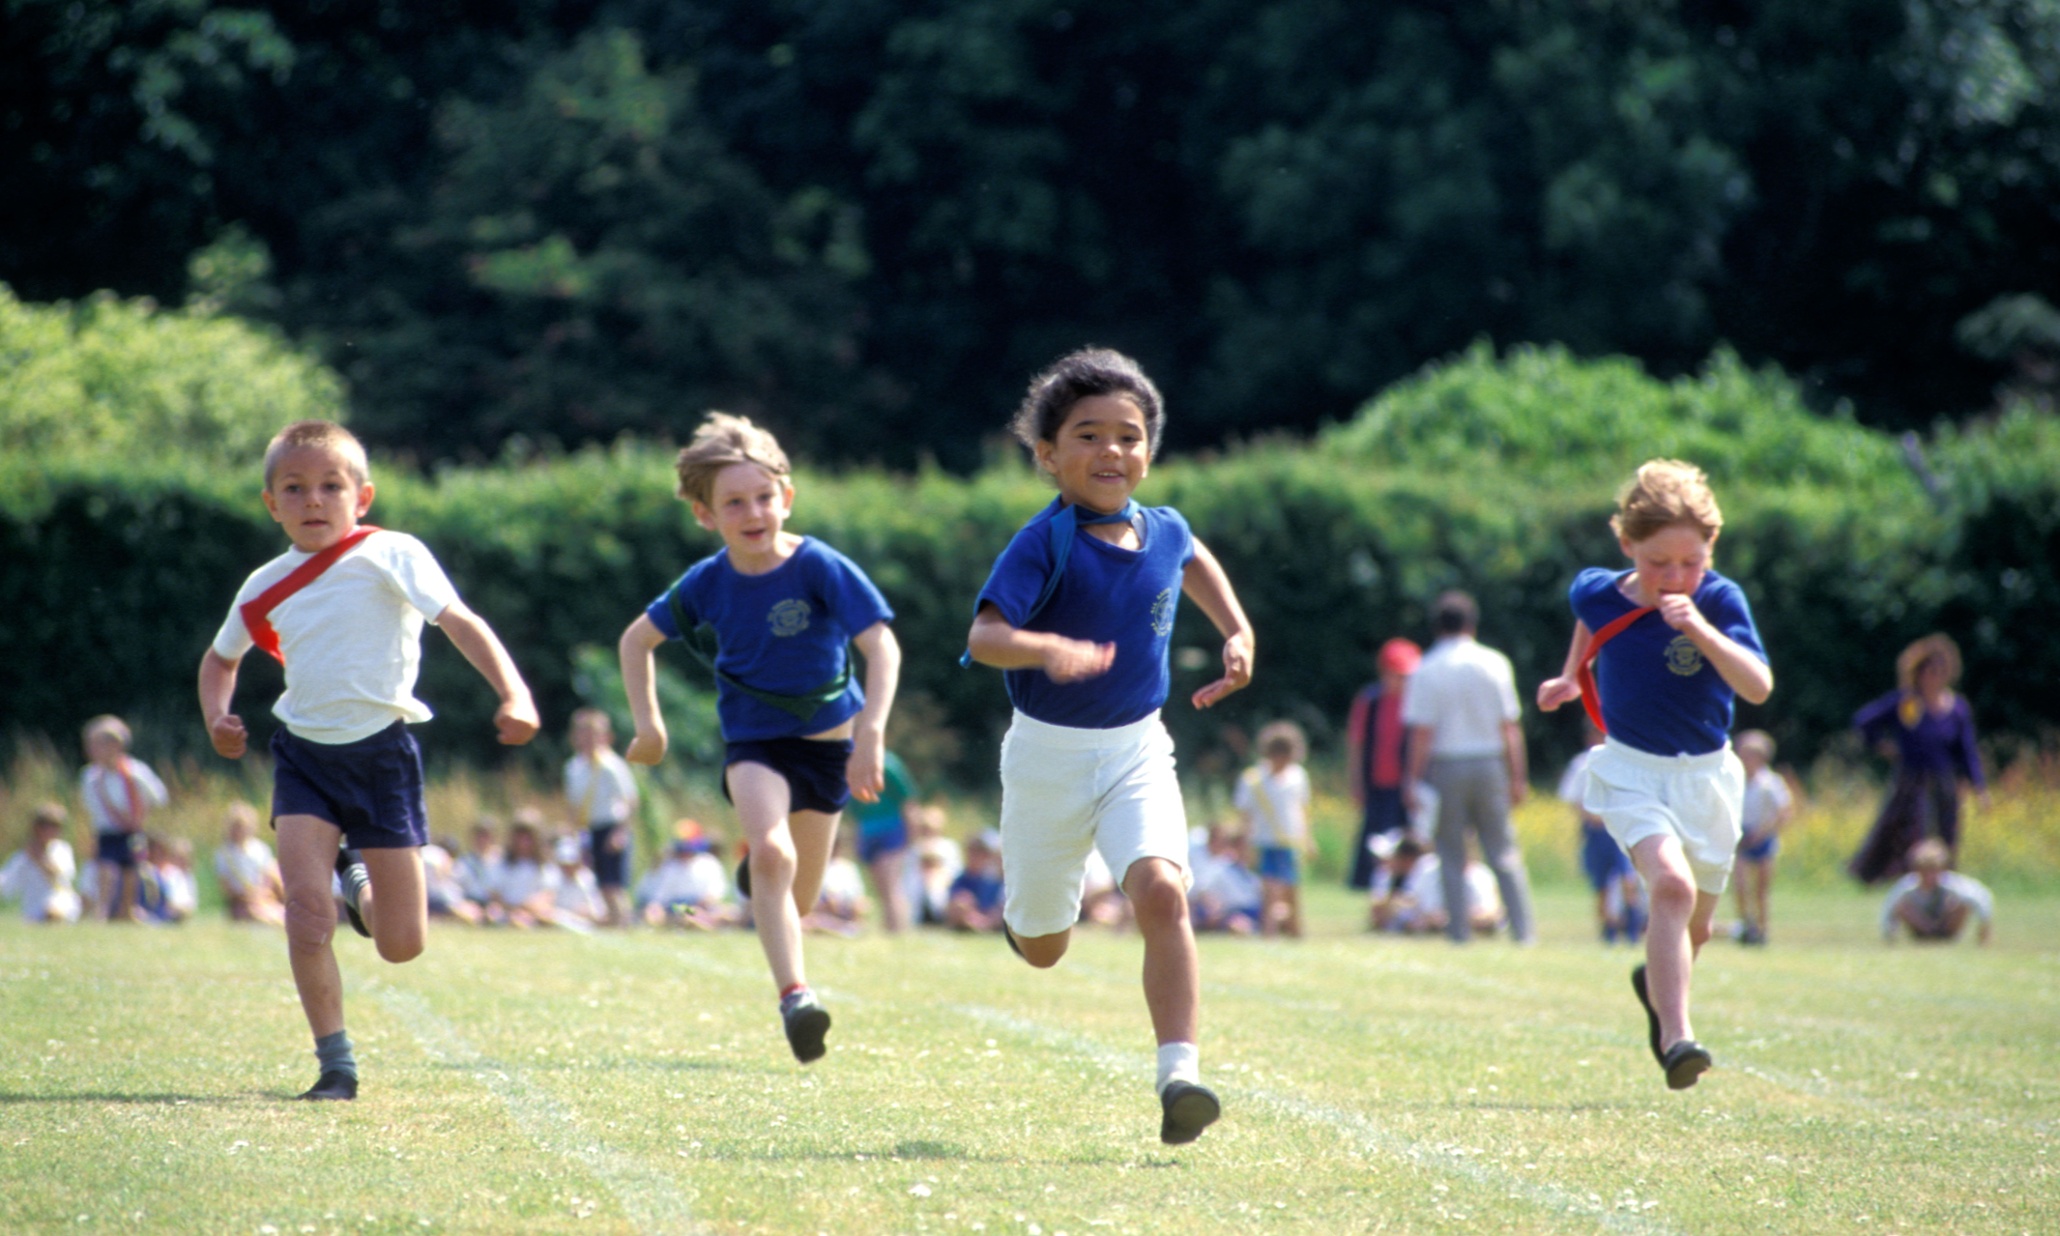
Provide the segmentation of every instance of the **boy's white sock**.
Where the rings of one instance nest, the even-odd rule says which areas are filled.
[[[1197,1044],[1189,1042],[1160,1043],[1157,1050],[1157,1090],[1162,1093],[1172,1081],[1178,1080],[1199,1084],[1199,1056]]]

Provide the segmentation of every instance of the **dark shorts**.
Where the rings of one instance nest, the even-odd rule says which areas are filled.
[[[1259,850],[1257,870],[1262,879],[1293,885],[1300,883],[1300,865],[1298,852],[1289,846],[1264,846]]]
[[[96,860],[126,869],[134,868],[137,864],[144,845],[144,836],[140,833],[115,830],[96,833]]]
[[[1599,893],[1611,884],[1635,873],[1635,869],[1629,858],[1606,829],[1584,825],[1582,829],[1582,844],[1581,863],[1591,887]]]
[[[358,742],[331,745],[303,740],[283,727],[275,732],[270,745],[275,762],[272,820],[291,815],[311,815],[341,828],[347,845],[359,849],[421,847],[428,837],[419,747],[403,722],[389,728]]]
[[[590,864],[595,874],[596,882],[601,888],[627,888],[631,854],[631,844],[628,826],[622,822],[593,825],[589,830]],[[620,850],[612,849],[608,842],[618,828],[623,829],[625,842]]]
[[[893,822],[873,832],[861,831],[858,840],[858,856],[861,863],[869,864],[877,859],[906,849],[908,845],[906,825],[897,817]]]
[[[1754,841],[1742,839],[1737,854],[1740,860],[1754,862],[1767,862],[1775,857],[1779,849],[1779,834],[1768,832]]]
[[[841,812],[850,796],[847,778],[848,761],[855,745],[852,740],[818,740],[793,737],[726,743],[725,768],[738,763],[758,763],[783,776],[790,788],[790,809],[835,814]],[[732,801],[725,775],[723,789],[726,801]]]

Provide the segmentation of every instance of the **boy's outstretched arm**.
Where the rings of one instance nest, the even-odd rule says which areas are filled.
[[[240,661],[227,660],[211,649],[203,657],[199,671],[198,687],[200,703],[213,747],[222,756],[233,759],[242,757],[247,747],[247,730],[240,718],[230,710],[236,685]]]
[[[625,630],[618,643],[618,653],[623,684],[634,722],[635,732],[623,757],[632,764],[655,765],[663,758],[669,737],[656,698],[653,651],[667,638],[646,615],[640,614]]]
[[[999,669],[1041,669],[1056,682],[1066,683],[1092,678],[1108,671],[1113,663],[1116,646],[1072,639],[1053,633],[1022,630],[1010,624],[991,602],[981,605],[968,635],[967,646],[974,661]]]
[[[1195,708],[1206,708],[1247,685],[1252,678],[1255,649],[1252,628],[1220,563],[1201,541],[1193,542],[1194,555],[1183,572],[1183,592],[1201,608],[1225,639],[1223,654],[1225,676],[1198,689],[1191,698]]]
[[[525,744],[539,731],[540,721],[528,688],[501,642],[486,622],[461,602],[453,602],[437,617],[437,624],[494,690],[501,701],[494,718],[500,742],[507,745]]]
[[[866,662],[864,707],[855,719],[853,751],[847,769],[847,782],[853,795],[863,802],[876,802],[885,785],[884,738],[887,722],[897,690],[902,656],[896,637],[886,622],[877,622],[853,638]]]
[[[1584,622],[1577,619],[1567,657],[1560,675],[1542,682],[1537,693],[1537,705],[1541,711],[1550,712],[1564,704],[1580,697],[1581,691],[1575,674],[1592,638],[1592,633]]]

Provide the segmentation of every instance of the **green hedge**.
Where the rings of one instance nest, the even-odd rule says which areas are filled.
[[[1806,410],[1786,381],[1718,356],[1703,375],[1661,384],[1621,361],[1582,362],[1548,349],[1499,358],[1477,350],[1382,395],[1358,419],[1308,443],[1266,440],[1214,458],[1161,463],[1141,495],[1180,507],[1227,567],[1260,632],[1256,688],[1201,716],[1178,700],[1217,671],[1217,641],[1193,607],[1184,607],[1175,641],[1185,651],[1169,716],[1191,772],[1227,772],[1228,728],[1292,715],[1330,743],[1380,641],[1396,633],[1423,639],[1427,601],[1444,587],[1468,587],[1483,603],[1483,638],[1513,656],[1525,694],[1560,665],[1570,625],[1564,591],[1578,567],[1620,559],[1606,525],[1615,486],[1639,458],[1664,451],[1689,456],[1713,472],[1728,520],[1717,563],[1745,584],[1774,657],[1779,687],[1766,708],[1741,710],[1742,722],[1769,728],[1798,762],[1841,739],[1853,707],[1890,685],[1895,651],[1925,630],[1950,630],[1968,653],[1967,688],[1989,733],[2034,738],[2053,726],[2060,671],[2049,615],[2060,610],[2060,427],[2026,409],[1928,444],[1938,495],[1927,493],[1894,441]],[[193,699],[193,671],[242,577],[284,545],[257,500],[257,461],[232,469],[165,456],[74,458],[50,470],[0,461],[0,690],[10,727],[65,735],[92,713],[119,710],[143,724],[143,748],[165,754],[204,750]],[[380,464],[374,521],[418,534],[436,550],[469,602],[505,637],[535,689],[554,739],[597,676],[577,670],[578,648],[612,649],[621,628],[687,565],[716,546],[672,496],[668,450],[626,443],[612,450],[537,456],[421,477]],[[990,777],[1008,708],[997,673],[957,667],[973,599],[998,549],[1050,493],[1024,463],[1003,460],[974,476],[801,473],[794,529],[822,536],[864,564],[894,605],[906,657],[903,716],[925,724],[896,740],[921,751],[919,773],[978,785]],[[456,652],[432,634],[421,691],[443,717],[427,742],[433,758],[500,759],[486,722],[494,701]],[[262,729],[278,673],[258,658],[247,660],[239,706]],[[1543,765],[1572,747],[1576,720],[1568,713],[1528,720]],[[701,671],[676,658],[681,678],[699,684]],[[545,759],[563,749],[555,741],[522,758]]]

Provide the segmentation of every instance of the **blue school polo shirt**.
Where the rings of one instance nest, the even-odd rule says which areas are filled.
[[[893,620],[893,611],[864,572],[838,551],[811,537],[804,537],[792,557],[773,570],[756,576],[740,572],[731,565],[727,548],[697,563],[646,608],[646,616],[668,640],[683,635],[670,602],[676,596],[691,628],[711,623],[719,640],[715,663],[722,672],[758,690],[779,695],[807,694],[822,688],[845,669],[850,638],[875,624]],[[809,735],[833,728],[861,711],[865,697],[855,673],[844,691],[805,719],[749,696],[718,680],[718,713],[724,740],[736,742]]]
[[[1114,729],[1145,718],[1162,707],[1170,687],[1169,644],[1187,563],[1194,557],[1192,533],[1183,517],[1171,507],[1139,508],[1138,523],[1144,545],[1136,551],[1115,546],[1079,528],[1062,578],[1043,610],[1025,620],[1051,572],[1050,520],[1062,508],[1056,499],[1014,536],[997,560],[976,604],[992,603],[1011,626],[1117,646],[1114,662],[1107,674],[1074,683],[1057,684],[1040,669],[1005,670],[1006,689],[1015,708],[1037,720],[1064,727]]]
[[[1733,717],[1735,693],[1686,636],[1672,628],[1655,612],[1641,617],[1602,647],[1593,669],[1609,736],[1644,752],[1661,755],[1705,754],[1724,747]],[[1765,662],[1767,658],[1742,589],[1714,570],[1706,572],[1691,600],[1711,625]],[[1576,617],[1594,631],[1638,607],[1617,587],[1627,572],[1591,567],[1579,573],[1568,594]]]

